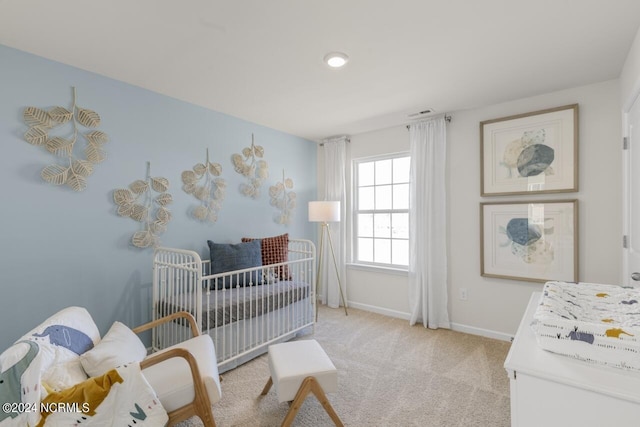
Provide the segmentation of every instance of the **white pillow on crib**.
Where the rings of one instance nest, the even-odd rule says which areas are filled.
[[[86,373],[91,377],[99,376],[116,367],[128,363],[141,361],[147,356],[147,351],[144,345],[137,335],[126,326],[120,322],[115,322],[99,343],[92,349],[84,353],[80,358],[83,367]]]

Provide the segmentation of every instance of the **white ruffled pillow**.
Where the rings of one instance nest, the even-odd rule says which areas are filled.
[[[116,321],[98,344],[92,349],[79,356],[82,366],[87,374],[91,377],[99,376],[118,366],[133,362],[140,362],[146,357],[147,351],[144,345],[137,335],[125,325]]]

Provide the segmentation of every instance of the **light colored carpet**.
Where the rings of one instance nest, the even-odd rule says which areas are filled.
[[[300,339],[314,338],[321,344],[339,371],[339,392],[327,394],[330,402],[346,426],[378,426],[497,427],[510,425],[509,381],[503,363],[509,349],[509,343],[447,330],[429,330],[421,326],[410,327],[407,321],[349,308],[349,316],[345,316],[343,310],[320,307],[319,320],[314,333]],[[267,356],[263,356],[222,375],[222,400],[212,406],[217,426],[279,426],[288,411],[288,404],[278,404],[273,387],[267,396],[259,396],[269,376]],[[314,396],[310,394],[293,422],[295,426],[333,426],[331,420]],[[195,416],[179,427],[198,427],[203,425]]]

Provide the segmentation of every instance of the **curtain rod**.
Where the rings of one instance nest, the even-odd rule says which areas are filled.
[[[351,142],[350,139],[350,138],[345,138],[345,140],[348,144],[349,143]],[[320,143],[319,146],[321,146],[321,147],[325,145],[324,141],[323,143]]]
[[[448,115],[445,114],[444,119],[447,123],[450,123],[452,119],[452,116]],[[410,127],[410,125],[406,125],[406,128],[409,129]]]

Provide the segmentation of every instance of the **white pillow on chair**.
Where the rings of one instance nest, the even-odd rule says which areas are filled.
[[[133,362],[140,362],[146,357],[147,351],[144,345],[137,335],[122,323],[116,321],[98,344],[92,349],[84,353],[80,358],[82,366],[87,374],[91,377],[103,375],[108,371],[118,366]]]

